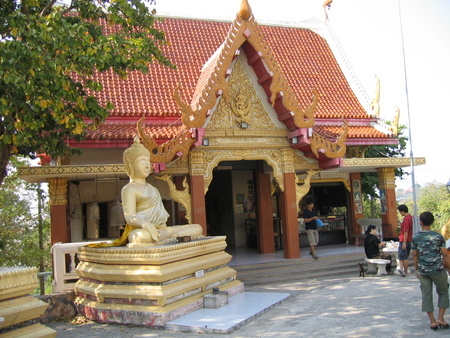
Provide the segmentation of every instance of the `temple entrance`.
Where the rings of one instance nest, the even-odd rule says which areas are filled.
[[[277,197],[271,196],[269,188],[258,189],[258,173],[264,171],[264,161],[223,161],[213,170],[213,178],[205,197],[208,235],[215,236],[223,235],[227,236],[227,243],[229,247],[253,248],[262,253],[264,249],[272,253],[274,249],[282,249],[281,224],[277,217],[278,209]],[[269,224],[271,229],[260,224],[261,220],[260,215],[264,215],[263,219]],[[275,223],[277,227],[272,229],[272,215]],[[265,210],[257,210],[261,207]],[[266,248],[261,247],[266,244]]]
[[[234,231],[234,219],[233,206],[232,189],[229,188],[232,186],[232,178],[231,171],[214,171],[214,177],[209,187],[206,197],[207,232],[209,236],[227,236],[227,244],[230,245],[235,246]]]
[[[249,224],[253,225],[257,214],[255,190],[254,172],[257,167],[257,161],[223,161],[213,170],[213,177],[207,193],[205,197],[208,235],[214,236],[223,235],[227,236],[227,244],[231,247],[247,247],[248,243],[247,228]]]

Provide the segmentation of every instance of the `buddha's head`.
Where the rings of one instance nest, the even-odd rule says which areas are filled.
[[[150,159],[150,154],[149,150],[144,147],[141,143],[138,137],[136,136],[132,145],[124,151],[123,156],[123,160],[127,174],[132,179],[134,175],[134,167],[136,163],[139,158],[144,157]]]

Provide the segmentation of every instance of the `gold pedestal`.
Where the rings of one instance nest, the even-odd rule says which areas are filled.
[[[212,288],[218,288],[222,291],[228,290],[230,297],[243,291],[243,284],[236,279],[236,271],[227,266],[232,257],[224,251],[226,247],[225,236],[200,238],[190,242],[174,243],[157,246],[133,248],[125,247],[96,248],[82,247],[78,256],[80,261],[76,271],[80,278],[74,288],[77,295],[75,302],[79,311],[88,318],[99,322],[157,326],[164,326],[166,322],[202,308],[204,295],[212,292]]]
[[[3,320],[0,324],[0,329],[8,330],[10,326],[18,324],[22,322],[37,318],[44,313],[48,306],[48,304],[36,298],[29,295],[38,286],[37,273],[37,268],[18,268],[14,267],[10,268],[0,268],[0,316]],[[52,337],[56,337],[57,332],[40,324],[35,324],[19,329],[12,329],[0,335],[0,337],[33,337],[37,338]]]

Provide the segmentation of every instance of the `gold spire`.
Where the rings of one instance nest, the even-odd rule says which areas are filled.
[[[242,0],[241,3],[241,5],[238,14],[241,18],[245,20],[249,20],[251,18],[252,14],[252,10],[247,0]]]

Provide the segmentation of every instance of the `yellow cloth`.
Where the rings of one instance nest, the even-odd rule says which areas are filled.
[[[121,237],[115,240],[111,243],[102,242],[100,243],[94,243],[86,245],[86,247],[101,248],[106,247],[125,246],[128,242],[128,236],[132,230],[138,229],[138,227],[132,226],[127,224]]]

